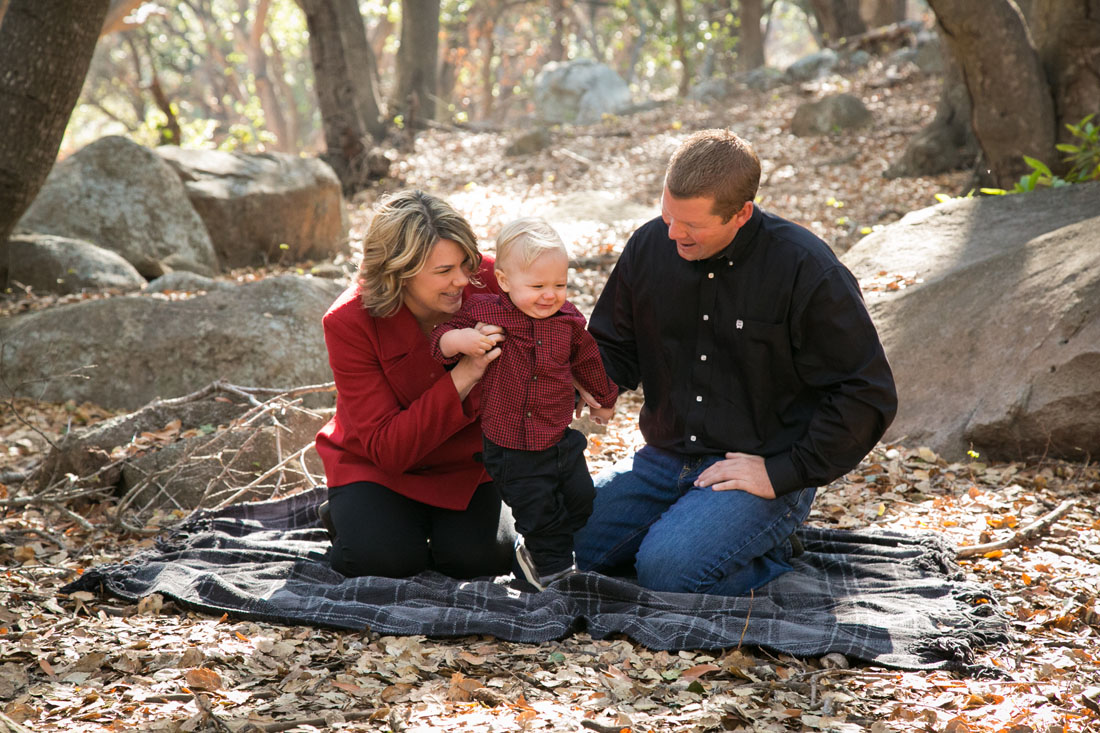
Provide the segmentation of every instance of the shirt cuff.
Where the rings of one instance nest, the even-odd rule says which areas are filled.
[[[804,482],[799,475],[789,453],[787,453],[765,458],[765,464],[766,470],[773,489],[777,497],[792,493],[805,487]]]

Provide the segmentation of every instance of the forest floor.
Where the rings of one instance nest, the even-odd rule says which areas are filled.
[[[1009,733],[1100,730],[1100,619],[1096,564],[1100,557],[1100,471],[1093,465],[1041,458],[1013,463],[951,462],[905,441],[880,445],[855,471],[821,490],[809,523],[821,526],[936,530],[963,546],[1012,538],[1023,528],[1070,499],[1074,506],[1028,541],[959,561],[969,579],[991,585],[1013,628],[1014,641],[980,651],[978,662],[1005,672],[1000,679],[969,679],[952,673],[895,671],[831,657],[801,659],[749,647],[715,652],[653,652],[624,638],[595,640],[583,633],[542,645],[508,643],[485,637],[438,640],[275,625],[201,615],[151,597],[131,606],[109,598],[60,596],[56,590],[88,567],[126,558],[151,541],[109,530],[110,501],[67,507],[17,503],[26,493],[18,483],[0,484],[0,697],[0,732],[127,730],[199,731],[428,730],[529,731],[910,731]],[[443,195],[467,216],[487,243],[503,220],[521,214],[545,215],[561,229],[577,259],[572,298],[587,312],[632,227],[656,213],[664,163],[682,135],[694,129],[727,125],[753,142],[765,166],[761,201],[766,208],[805,224],[843,252],[869,230],[934,203],[936,194],[959,195],[967,174],[887,181],[880,174],[933,114],[939,81],[903,69],[896,75],[875,68],[852,80],[737,94],[720,104],[671,106],[585,128],[554,131],[552,146],[532,156],[507,158],[502,151],[522,130],[491,132],[437,129],[425,133],[395,166],[396,182],[356,197],[349,207],[353,243],[362,239],[367,209],[380,192],[412,184]],[[95,406],[10,400],[0,404],[0,478],[31,467],[64,430],[98,421],[111,413]],[[857,134],[798,139],[787,132],[796,103],[821,92],[853,91],[871,107],[876,122]],[[639,447],[636,395],[627,394],[607,431],[590,437],[590,463],[594,472]],[[66,298],[3,304],[6,310],[53,306]],[[887,284],[890,276],[864,285],[869,295]]]

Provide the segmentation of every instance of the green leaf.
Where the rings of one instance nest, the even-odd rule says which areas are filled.
[[[690,692],[701,695],[705,693],[705,689],[699,681],[700,680],[695,680],[689,684],[686,689],[689,693]]]
[[[1053,175],[1051,170],[1046,164],[1039,160],[1025,155],[1024,158],[1025,162],[1035,170],[1040,172],[1044,175],[1049,176]]]

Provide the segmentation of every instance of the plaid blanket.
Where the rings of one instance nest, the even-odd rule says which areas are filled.
[[[805,528],[799,533],[807,552],[793,561],[794,569],[747,597],[652,592],[623,579],[585,572],[570,576],[542,593],[523,593],[502,580],[457,581],[433,572],[406,579],[372,577],[346,578],[329,568],[327,536],[318,523],[317,507],[325,496],[324,487],[285,498],[198,513],[180,527],[159,537],[155,547],[124,562],[92,568],[61,591],[104,590],[131,602],[157,592],[192,609],[278,623],[315,625],[388,634],[451,637],[486,634],[508,641],[535,642],[559,639],[581,629],[597,639],[620,633],[653,650],[715,650],[743,644],[798,656],[814,656],[834,652],[885,667],[905,669],[949,668],[972,674],[983,670],[973,666],[975,647],[1007,640],[1007,621],[987,591],[963,580],[952,560],[954,553],[937,535]]]

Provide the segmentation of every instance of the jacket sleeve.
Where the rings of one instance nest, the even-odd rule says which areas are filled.
[[[455,434],[477,419],[478,399],[475,392],[462,403],[449,374],[423,354],[410,353],[391,364],[383,364],[379,356],[374,334],[357,323],[330,313],[323,321],[325,338],[338,395],[341,424],[345,431],[345,441],[357,444],[349,447],[383,470],[395,474],[404,473],[418,467],[436,450]],[[430,385],[417,393],[418,379]],[[439,376],[431,382],[432,369],[439,371]]]
[[[634,328],[634,317],[630,278],[631,278],[630,255],[632,249],[629,241],[625,250],[613,269],[595,306],[588,327],[598,346],[607,375],[621,388],[631,390],[637,388],[641,380],[641,374]]]
[[[791,335],[796,369],[802,381],[821,395],[805,434],[787,452],[766,458],[767,471],[777,496],[806,487],[824,485],[851,470],[868,454],[892,422],[897,410],[897,395],[892,373],[876,330],[863,301],[858,282],[845,267],[837,265],[808,287],[792,315]]]

